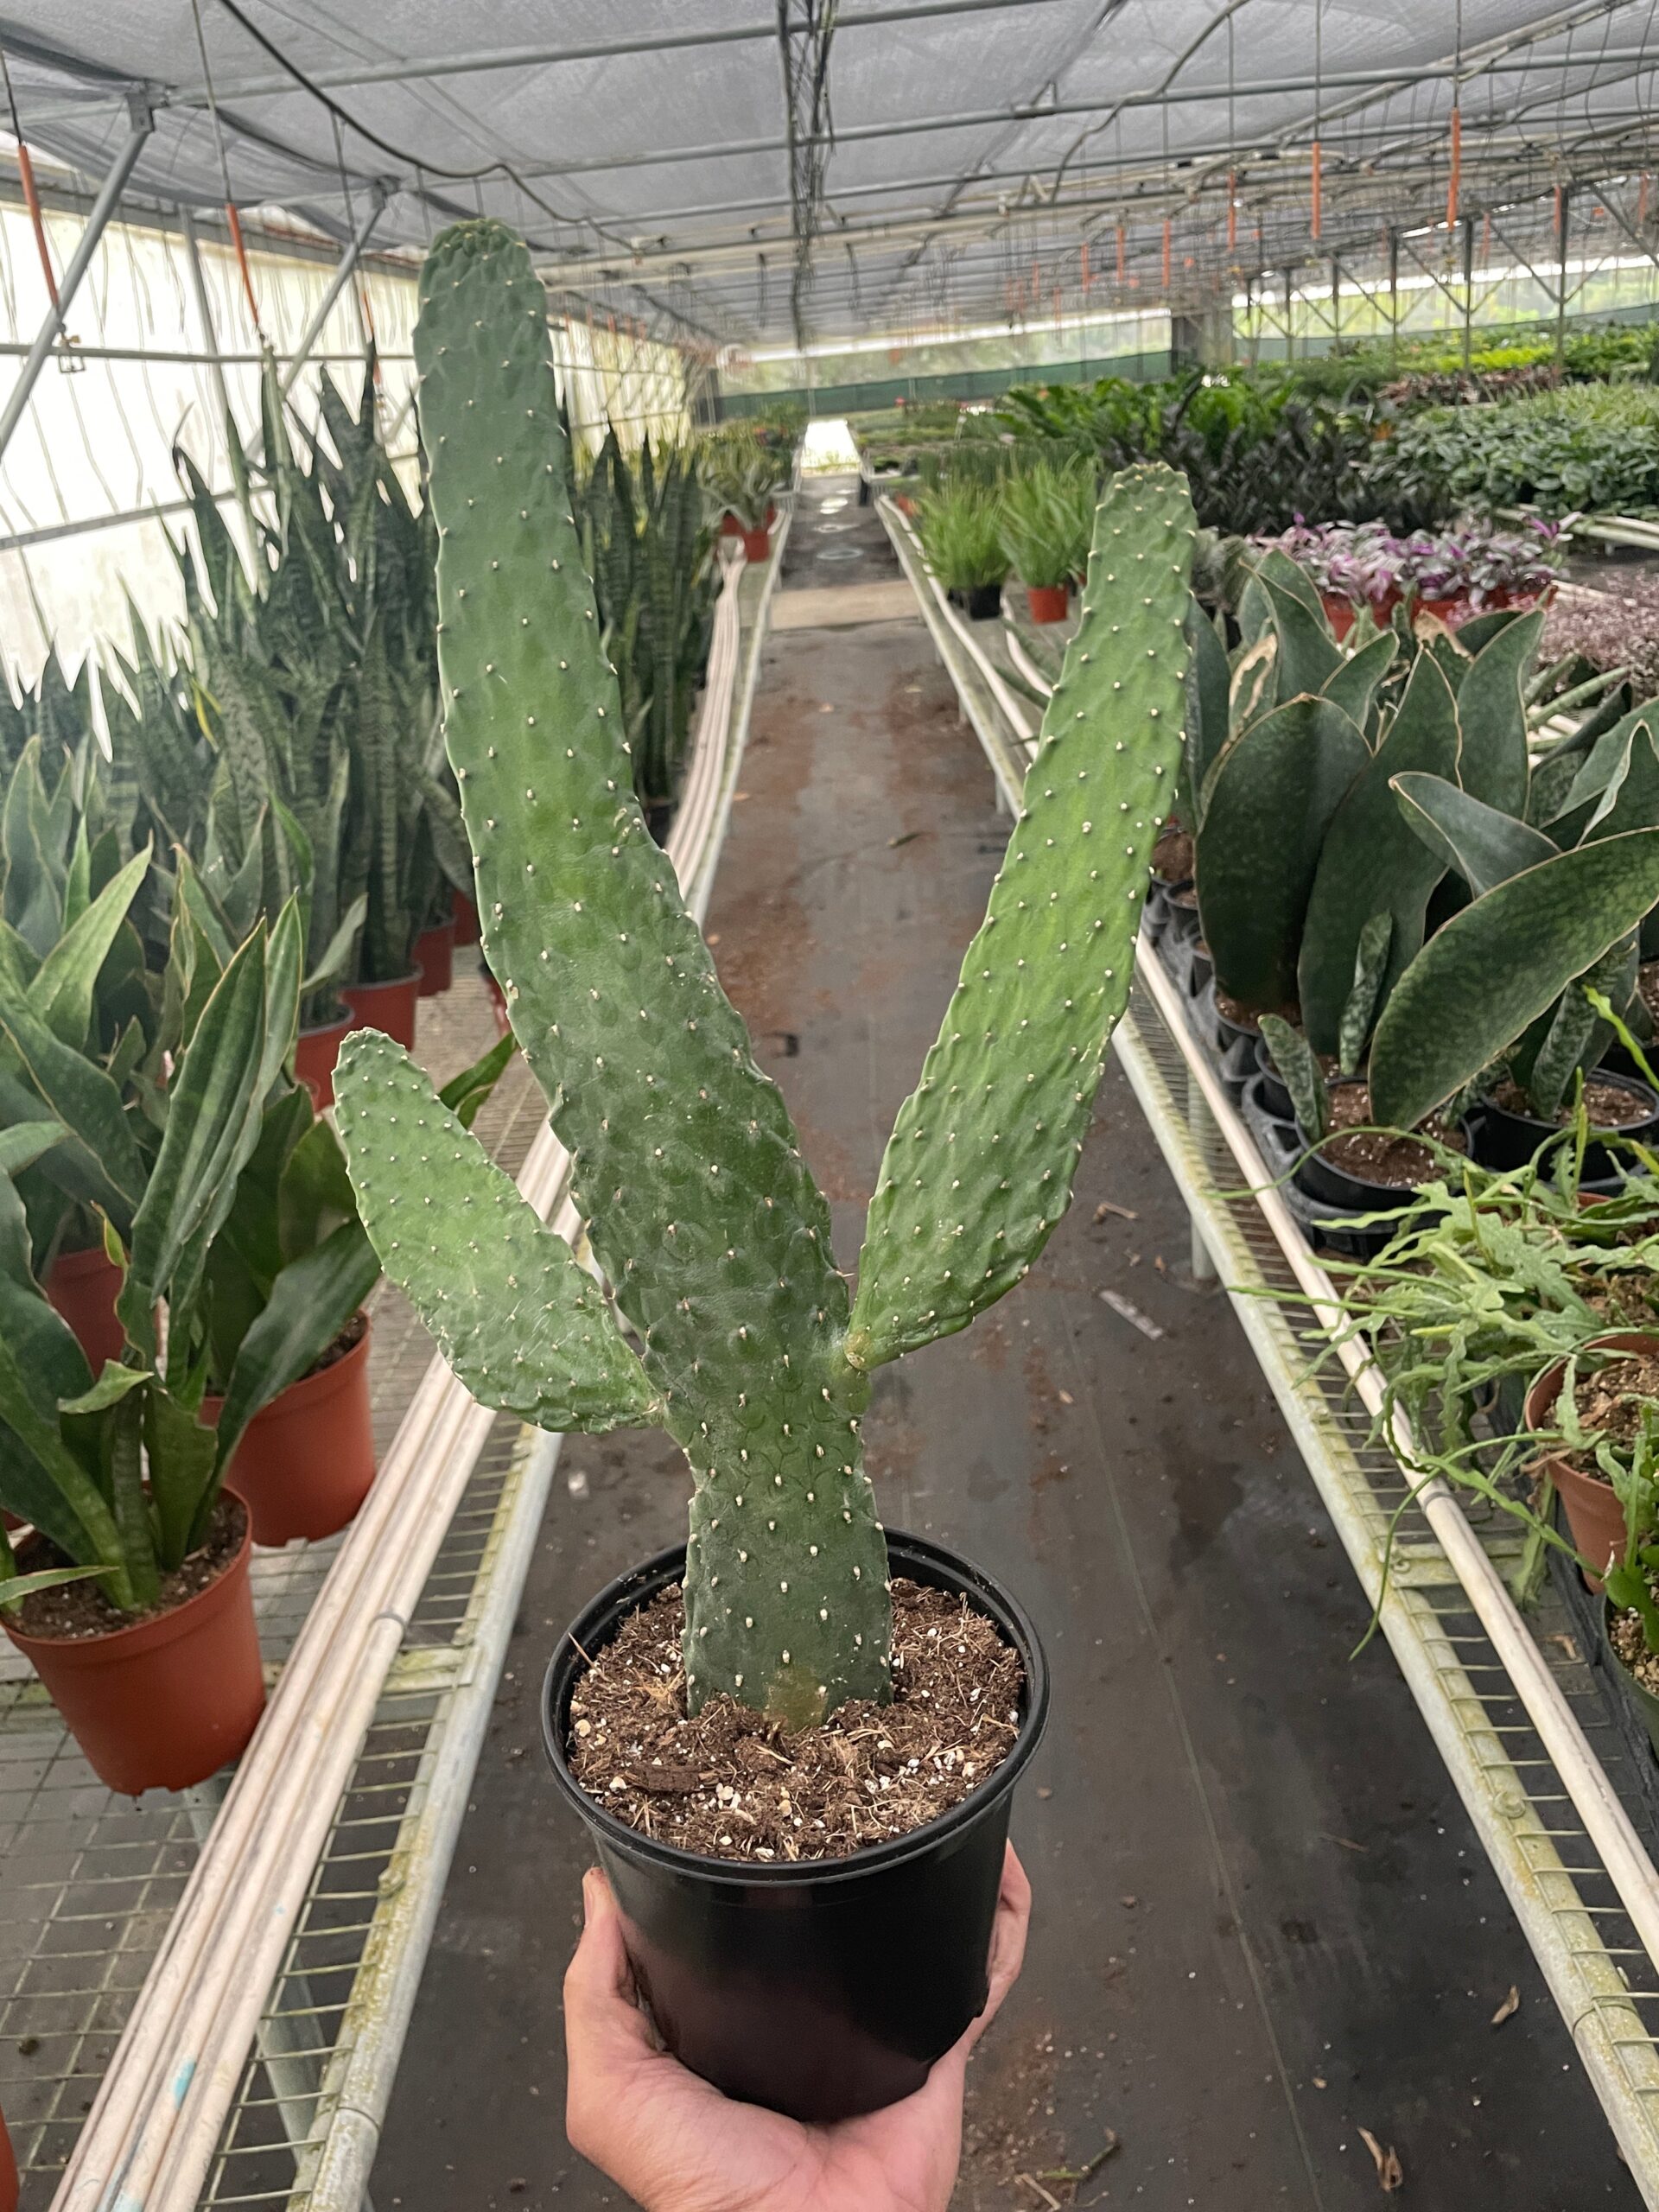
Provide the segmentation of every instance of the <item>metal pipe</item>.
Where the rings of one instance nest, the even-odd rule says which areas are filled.
[[[4,453],[27,408],[39,375],[64,328],[64,319],[119,201],[122,194],[155,125],[149,107],[135,100],[130,106],[131,124],[129,134],[104,181],[75,249],[63,273],[59,295],[27,354],[0,419],[0,456]]]
[[[284,396],[292,389],[333,308],[356,267],[387,202],[378,189],[373,194],[368,213],[340,258],[286,372],[281,378],[281,389]]]
[[[189,210],[181,205],[179,212],[194,303],[219,411],[220,420],[228,435],[234,435],[233,421],[222,359],[218,352],[217,334],[202,266],[196,229]]]
[[[510,68],[524,68],[770,40],[777,35],[773,23],[642,35],[556,48],[520,47],[435,56],[378,66],[312,73],[312,82],[326,89],[441,78]],[[911,0],[905,3],[837,16],[836,34],[896,22],[1001,10],[1009,6],[1052,4],[1052,0]],[[295,81],[288,76],[276,76],[214,86],[214,96],[221,104],[293,92]],[[209,99],[205,87],[189,87],[172,94],[169,105],[206,108]]]

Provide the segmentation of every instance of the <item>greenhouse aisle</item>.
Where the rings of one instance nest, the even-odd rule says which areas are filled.
[[[1025,1287],[974,1329],[880,1376],[866,1439],[883,1517],[982,1557],[1020,1593],[1046,1633],[1055,1677],[1052,1722],[1014,1816],[1037,1900],[1027,1972],[972,2074],[962,2208],[1100,2204],[1213,2212],[1344,2212],[1375,2204],[1390,2150],[1417,2204],[1567,2212],[1637,2202],[1567,2038],[1400,1677],[1380,1645],[1349,1663],[1365,1620],[1355,1581],[1224,1300],[1189,1283],[1185,1217],[1123,1080],[1109,1071],[1072,1212]],[[982,758],[918,621],[773,636],[709,930],[724,978],[794,1109],[850,1268],[884,1138],[933,1033],[1004,842]],[[626,1434],[569,1443],[438,1928],[372,2187],[377,2212],[518,2206],[582,2212],[622,2200],[564,2145],[559,1981],[575,1932],[582,1842],[556,1810],[538,1742],[537,1687],[555,1634],[604,1579],[683,1533],[686,1478],[665,1439]],[[790,556],[793,581],[817,589],[894,574],[878,524],[833,482],[805,490]],[[1116,2145],[1085,2182],[1065,2178]]]

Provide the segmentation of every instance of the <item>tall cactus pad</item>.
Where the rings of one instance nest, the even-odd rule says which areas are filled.
[[[715,1688],[796,1720],[810,1720],[850,1695],[886,1696],[890,1622],[883,1542],[857,1445],[865,1387],[842,1357],[848,1296],[830,1253],[828,1211],[801,1156],[781,1094],[764,1075],[633,797],[617,679],[604,656],[571,514],[569,464],[549,359],[545,296],[523,245],[497,223],[467,222],[442,233],[425,264],[416,343],[422,425],[439,530],[439,652],[447,735],[474,851],[486,951],[572,1162],[573,1189],[622,1312],[640,1333],[644,1366],[697,1480],[686,1579],[688,1687],[694,1707]]]
[[[340,1129],[364,1223],[386,1274],[406,1293],[460,1378],[480,1402],[549,1429],[599,1432],[655,1419],[655,1396],[641,1365],[616,1326],[601,1288],[578,1263],[565,1241],[544,1225],[474,1136],[440,1100],[429,1079],[390,1038],[367,1029],[346,1039],[335,1080]]]
[[[1170,808],[1181,748],[1194,517],[1184,480],[1160,465],[1120,473],[1098,507],[1081,623],[1046,712],[1007,853],[918,1087],[901,1110],[872,1198],[847,1356],[868,1369],[963,1327],[1027,1273],[1066,1209],[1110,1033],[1126,1004],[1153,844]]]

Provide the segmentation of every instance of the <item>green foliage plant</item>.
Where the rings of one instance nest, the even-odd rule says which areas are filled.
[[[1119,475],[1101,502],[1079,632],[1051,703],[1009,849],[917,1090],[901,1111],[877,1180],[855,1295],[834,1262],[828,1208],[633,796],[616,681],[606,662],[570,507],[569,466],[548,359],[544,297],[524,247],[498,224],[476,221],[444,232],[426,262],[416,339],[423,425],[440,527],[440,647],[448,738],[475,855],[486,950],[571,1163],[572,1189],[616,1306],[535,1216],[398,1048],[371,1031],[347,1039],[337,1081],[341,1137],[368,1233],[475,1396],[556,1430],[660,1423],[683,1448],[695,1479],[685,1577],[687,1688],[693,1710],[716,1692],[802,1726],[855,1696],[888,1696],[891,1614],[886,1551],[859,1446],[872,1369],[963,1327],[1024,1276],[1065,1209],[1110,1030],[1125,1004],[1150,856],[1179,761],[1193,518],[1179,481],[1157,467]]]
[[[1093,463],[1083,461],[1064,467],[1043,463],[1006,477],[1001,486],[999,517],[1001,546],[1008,564],[1028,588],[1059,587],[1084,570],[1090,550],[1096,497]]]
[[[1004,546],[1001,502],[996,489],[954,474],[922,497],[917,525],[928,565],[944,588],[962,593],[1002,582],[1008,571],[1008,556]]]

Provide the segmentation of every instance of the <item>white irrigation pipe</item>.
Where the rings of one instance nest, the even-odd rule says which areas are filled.
[[[1659,1873],[1503,1582],[1447,1483],[1436,1477],[1417,1491],[1418,1502],[1511,1681],[1650,1959],[1659,1966]],[[1385,1402],[1383,1379],[1370,1353],[1351,1332],[1335,1284],[1311,1254],[1304,1231],[1277,1189],[1219,1078],[1201,1052],[1189,1049],[1190,1027],[1179,993],[1156,958],[1137,957],[1136,983],[1154,1003],[1185,1058],[1256,1204],[1321,1325],[1332,1334],[1340,1360],[1370,1413],[1379,1416]],[[1393,1448],[1408,1471],[1419,1465],[1414,1435],[1404,1414],[1396,1406],[1389,1421]],[[982,653],[941,596],[943,612],[982,672],[991,674]],[[1003,712],[1022,743],[1031,742],[1030,725],[1001,688]]]
[[[435,1357],[417,1389],[368,1498],[346,1536],[298,1638],[191,1876],[54,2199],[54,2212],[188,2212],[196,2204],[269,1993],[283,1961],[308,1886],[404,1633],[493,1422]],[[581,1228],[565,1192],[569,1157],[546,1125],[534,1141],[518,1182],[523,1195],[569,1238]],[[683,881],[694,878],[706,906],[712,840],[723,828],[725,808],[715,806],[696,844],[671,836],[669,853]],[[729,739],[738,655],[728,651],[718,671],[728,711],[717,719],[706,696],[698,747]],[[787,524],[779,533],[756,620],[755,662]],[[741,563],[728,569],[724,594],[736,598]]]

